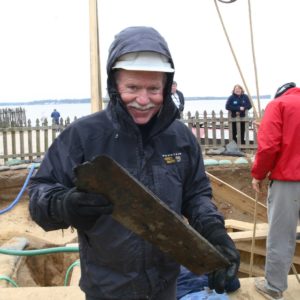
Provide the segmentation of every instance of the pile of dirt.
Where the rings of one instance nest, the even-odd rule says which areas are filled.
[[[207,167],[206,170],[208,173],[216,177],[221,181],[231,186],[239,192],[245,194],[253,199],[254,203],[256,200],[260,203],[264,205],[266,204],[267,190],[267,180],[263,186],[261,193],[257,194],[252,188],[252,184],[251,183],[252,179],[249,164],[244,166],[234,166],[236,167],[228,166],[217,166]],[[253,223],[253,215],[247,211],[239,209],[230,203],[223,200],[224,199],[213,198],[214,202],[218,208],[222,213],[226,219],[233,219]],[[213,194],[214,196],[214,189]]]
[[[77,242],[77,232],[71,229],[46,232],[33,221],[30,216],[28,207],[29,203],[29,198],[26,190],[13,207],[11,205],[14,200],[18,199],[17,197],[27,177],[28,170],[24,169],[16,170],[13,169],[0,172],[0,210],[8,210],[0,215],[0,226],[1,230],[0,241],[0,246],[8,242],[15,237],[25,238],[28,242],[27,250],[38,250],[48,248],[58,247]],[[12,278],[18,285],[23,287],[32,286],[52,286],[63,285],[66,271],[71,264],[78,259],[78,253],[57,253],[42,255],[22,256],[18,263],[17,269],[13,273]]]
[[[251,174],[250,165],[246,165],[244,166],[217,166],[207,167],[206,170],[213,175],[242,192],[255,199],[256,198],[256,194],[252,187],[252,179]],[[260,203],[266,203],[267,191],[268,187],[266,179],[263,185],[261,193],[258,195]]]

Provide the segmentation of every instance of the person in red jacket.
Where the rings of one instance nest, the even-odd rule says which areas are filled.
[[[267,106],[262,120],[259,127],[257,136],[258,146],[251,172],[252,176],[252,188],[259,193],[261,189],[262,182],[267,176],[269,179],[268,204],[268,213],[269,231],[267,239],[267,249],[265,269],[265,279],[254,282],[258,291],[271,299],[283,299],[282,293],[287,289],[287,278],[292,262],[296,241],[296,233],[300,210],[300,88],[296,87],[296,83],[290,82],[280,87],[277,91],[274,98]]]

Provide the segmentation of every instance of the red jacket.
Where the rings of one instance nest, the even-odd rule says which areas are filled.
[[[281,96],[273,100],[267,105],[264,116],[259,128],[257,137],[258,143],[258,147],[251,173],[253,178],[260,180],[264,179],[270,171],[269,178],[270,179],[285,181],[300,181],[300,88],[295,87],[288,90]]]

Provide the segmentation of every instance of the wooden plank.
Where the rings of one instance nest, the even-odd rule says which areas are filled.
[[[254,228],[254,227],[253,223],[238,220],[230,219],[226,219],[225,221],[225,225],[226,229],[243,230],[253,230]],[[264,229],[268,228],[268,224],[266,223],[257,223],[256,225],[256,229]]]
[[[248,240],[252,240],[253,236],[253,231],[251,230],[247,230],[249,231],[244,231],[230,232],[228,233],[235,242]],[[268,234],[268,228],[264,228],[266,229],[260,229],[256,230],[255,235],[255,239],[266,239],[266,238]],[[297,231],[299,234],[300,230],[300,228],[298,225],[297,227]],[[299,245],[300,241],[297,241],[297,245],[298,243]]]
[[[257,255],[265,256],[266,254],[266,247],[265,245],[266,241],[264,240],[257,241],[256,239],[254,250],[254,254]],[[235,242],[235,244],[237,248],[239,251],[248,252],[250,256],[251,248],[251,241],[238,241],[240,242]]]
[[[252,275],[255,277],[260,277],[264,276],[264,265],[263,263],[260,265],[254,264],[252,268]],[[245,274],[249,274],[250,270],[250,257],[248,263],[244,262],[242,262],[240,263],[239,272]]]
[[[262,244],[265,244],[265,240],[258,241],[256,240],[254,251],[254,253],[255,255],[266,256],[266,246]],[[248,252],[250,256],[251,246],[251,241],[246,242],[240,241],[235,241],[235,244],[237,248],[240,252]],[[293,263],[300,266],[300,257],[299,253],[300,249],[300,245],[298,242],[296,245],[296,248],[293,259]],[[258,245],[259,241],[263,243]]]
[[[218,200],[227,202],[233,205],[234,207],[247,214],[254,215],[255,203],[255,199],[249,196],[230,185],[213,175],[208,172],[206,172],[211,182],[213,193],[214,198]],[[257,221],[267,222],[267,211],[266,206],[259,202],[258,201],[257,210]]]
[[[32,144],[33,146],[32,130],[31,123],[29,123],[28,130],[28,147],[29,159],[32,160],[33,158],[33,154],[32,156],[33,149]]]
[[[19,132],[20,134],[20,152],[22,161],[24,158],[25,160],[25,156],[22,154],[25,153],[24,146],[24,131],[22,127]]]
[[[253,236],[253,231],[242,231],[238,232],[230,232],[228,233],[235,243],[236,242],[243,241],[247,241],[252,240]],[[256,240],[261,239],[266,239],[268,232],[268,230],[256,230],[255,238]]]
[[[241,231],[246,231],[253,230],[254,225],[253,224],[253,223],[237,220],[232,219],[228,219],[226,220],[225,221],[225,225],[226,229],[233,229]],[[267,224],[269,223],[260,223],[256,224],[256,229],[261,230],[268,230],[269,225]],[[296,228],[297,233],[300,233],[300,226],[297,226],[297,230]]]
[[[93,160],[75,168],[75,172],[77,179],[76,184],[79,189],[102,194],[114,203],[114,209],[112,217],[126,227],[153,244],[157,246],[175,260],[197,274],[201,274],[224,267],[228,264],[227,260],[209,243],[189,225],[185,223],[182,217],[178,215],[163,202],[134,178],[123,168],[107,156],[99,156]]]

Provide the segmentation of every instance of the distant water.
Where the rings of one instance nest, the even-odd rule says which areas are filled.
[[[51,119],[51,114],[54,109],[56,109],[64,120],[69,117],[72,122],[75,117],[79,118],[87,115],[91,113],[91,103],[81,103],[75,104],[71,104],[43,104],[29,105],[7,106],[0,106],[0,109],[6,108],[10,108],[12,109],[18,107],[24,108],[25,110],[27,120],[31,120],[34,124],[37,119],[41,120],[43,118],[47,118],[49,123]]]
[[[35,121],[37,119],[41,120],[41,118],[46,117],[48,121],[52,118],[50,116],[53,109],[55,109],[60,112],[62,118],[66,119],[68,116],[72,122],[76,116],[78,118],[91,114],[91,103],[80,103],[76,104],[72,103],[73,104],[44,104],[42,105],[38,104],[34,105],[4,106],[0,105],[0,109],[6,108],[10,108],[21,107],[25,109],[26,115],[27,120]],[[201,115],[206,110],[209,114],[213,111],[219,113],[222,109],[225,113],[225,106],[226,100],[189,100],[185,102],[185,107],[184,111],[185,115],[189,110],[193,116],[197,110]],[[261,99],[261,109],[264,109],[266,105],[271,99]]]

